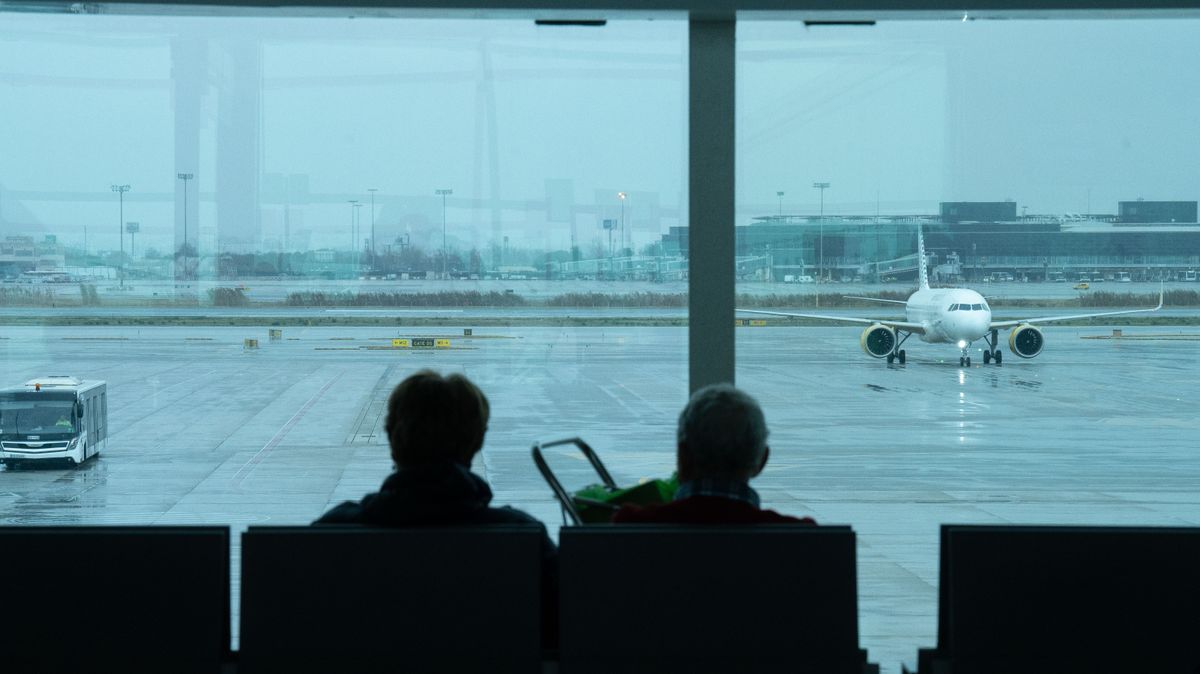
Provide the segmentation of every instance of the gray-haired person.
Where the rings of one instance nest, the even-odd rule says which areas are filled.
[[[672,503],[643,507],[625,506],[614,515],[613,521],[619,523],[742,524],[774,523],[794,523],[816,524],[811,518],[797,518],[761,508],[758,495],[749,485],[749,481],[761,473],[769,459],[768,430],[761,408],[753,397],[729,384],[716,384],[701,389],[692,395],[679,416],[677,430],[677,468],[680,486]]]

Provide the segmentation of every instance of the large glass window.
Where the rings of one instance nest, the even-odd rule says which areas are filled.
[[[671,471],[674,414],[686,396],[686,266],[677,229],[686,222],[686,25],[680,21],[613,21],[604,26],[536,26],[533,21],[46,15],[5,14],[0,39],[0,347],[4,387],[55,374],[105,381],[113,402],[105,447],[78,467],[23,460],[1,471],[0,521],[11,523],[305,523],[335,503],[376,489],[391,467],[382,428],[387,393],[419,367],[465,373],[491,398],[493,416],[484,450],[474,467],[490,481],[498,503],[516,504],[555,524],[560,515],[528,455],[533,441],[578,435],[597,447],[622,483]],[[579,458],[555,449],[549,458],[570,487],[597,481]]]
[[[858,532],[862,642],[886,665],[911,657],[911,643],[934,644],[939,523],[1197,524],[1195,451],[1196,356],[1193,341],[1200,242],[1195,205],[1200,196],[1200,114],[1193,102],[1200,82],[1199,21],[1121,21],[887,22],[872,26],[803,26],[792,22],[738,24],[738,308],[883,321],[878,325],[744,313],[737,334],[737,381],[762,400],[772,432],[772,460],[760,483],[768,504],[827,523],[851,523]],[[1008,345],[1015,326],[1001,327],[995,350],[987,343],[989,322],[1154,307],[1163,283],[1169,304],[1162,312],[1041,326],[1044,342],[1028,331],[1015,347],[1038,357],[1022,358]],[[923,230],[931,291],[918,291],[917,226]],[[965,326],[972,337],[956,339],[950,326]]]
[[[485,448],[474,465],[504,502],[555,523],[559,512],[528,456],[531,442],[579,435],[597,448],[620,483],[667,475],[674,466],[674,421],[688,388],[687,27],[681,20],[613,21],[604,26],[535,26],[533,21],[52,15],[4,13],[0,40],[0,388],[57,374],[107,382],[85,419],[38,417],[36,429],[84,427],[93,451],[81,465],[20,463],[0,469],[0,523],[304,523],[335,503],[376,489],[390,467],[381,426],[388,391],[421,367],[466,373],[491,397],[493,415]],[[1199,261],[1200,150],[1198,20],[884,22],[857,26],[742,21],[737,34],[736,272],[739,310],[737,334],[737,381],[763,403],[771,430],[771,462],[756,483],[767,507],[857,529],[862,643],[886,669],[935,639],[937,528],[941,522],[1200,524],[1193,446]],[[555,448],[549,460],[571,489],[596,479],[581,458]],[[1165,289],[1163,311],[1026,327],[1017,321],[1153,307]],[[20,403],[2,414],[3,429],[36,411]]]

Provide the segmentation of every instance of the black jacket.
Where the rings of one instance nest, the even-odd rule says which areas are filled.
[[[335,507],[317,520],[317,524],[345,524],[352,523],[394,527],[417,526],[443,526],[510,523],[541,523],[528,514],[510,507],[493,508],[489,505],[493,496],[487,483],[464,467],[450,462],[398,469],[386,478],[379,492],[367,494],[360,502],[347,501]]]
[[[333,508],[313,524],[358,524],[386,527],[441,526],[538,523],[542,530],[542,564],[543,648],[556,648],[558,566],[557,549],[540,521],[524,512],[510,507],[491,507],[492,493],[487,483],[467,468],[455,463],[448,462],[399,469],[387,477],[378,492],[368,494],[359,502],[347,501]]]

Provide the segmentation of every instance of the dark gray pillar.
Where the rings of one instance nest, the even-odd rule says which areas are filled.
[[[689,389],[693,392],[709,384],[734,381],[735,259],[734,209],[735,203],[735,19],[730,17],[718,19],[692,17],[689,23],[689,369]]]

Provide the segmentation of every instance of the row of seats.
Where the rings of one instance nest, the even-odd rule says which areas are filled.
[[[0,672],[489,672],[540,673],[549,658],[540,641],[540,532],[536,526],[438,529],[372,529],[353,527],[252,527],[241,536],[240,652],[231,653],[229,530],[223,527],[1,527]],[[798,672],[859,674],[874,670],[859,646],[855,533],[848,527],[771,526],[727,528],[595,526],[562,528],[559,564],[559,652],[548,656],[562,672]],[[921,674],[1121,672],[1197,673],[1200,659],[1200,528],[1014,527],[945,525],[941,530],[938,647],[919,652]]]

